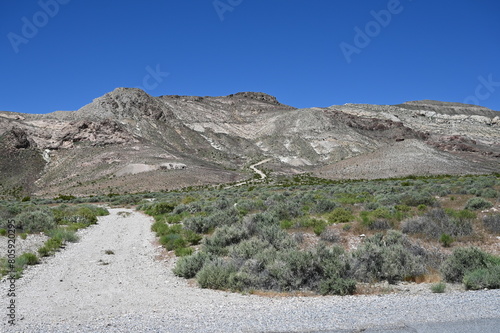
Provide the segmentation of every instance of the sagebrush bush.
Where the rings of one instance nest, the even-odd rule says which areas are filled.
[[[321,240],[328,242],[333,243],[339,242],[341,239],[340,233],[336,230],[330,229],[326,229],[319,235]]]
[[[266,267],[270,276],[276,283],[278,290],[283,291],[288,291],[297,290],[306,287],[312,288],[314,282],[317,281],[317,268],[314,262],[314,256],[310,251],[306,251],[292,250],[293,251],[279,252],[278,256],[274,262]]]
[[[233,258],[240,260],[247,260],[256,257],[260,253],[261,253],[272,245],[269,242],[254,236],[252,238],[244,240],[237,244],[232,246],[229,250],[229,255]]]
[[[279,220],[281,220],[292,219],[303,215],[303,213],[298,204],[295,204],[289,201],[285,201],[287,202],[282,202],[276,203],[271,209],[267,210],[272,214]]]
[[[197,252],[189,256],[186,256],[179,258],[173,271],[175,275],[186,278],[193,278],[201,269],[205,264],[210,261],[212,257],[208,254],[204,252]]]
[[[487,268],[494,265],[494,260],[492,256],[475,247],[470,247],[468,248],[457,248],[445,261],[442,265],[440,270],[445,280],[449,282],[461,282],[465,274],[478,269]]]
[[[312,213],[319,214],[327,213],[332,211],[339,206],[332,200],[322,198],[318,200],[311,210]]]
[[[420,234],[431,238],[438,239],[443,234],[447,234],[454,237],[466,236],[473,233],[472,219],[468,218],[466,213],[460,214],[459,212],[456,217],[450,217],[444,210],[437,208],[438,209],[433,209],[421,216],[418,216],[404,220],[401,224],[401,232],[408,234]]]
[[[222,289],[227,289],[230,285],[230,277],[236,274],[237,268],[231,263],[226,261],[221,258],[217,258],[210,262],[205,264],[200,271],[196,274],[197,282],[201,288]]]
[[[240,225],[233,225],[231,226],[224,226],[216,229],[213,235],[205,238],[202,245],[202,250],[209,253],[216,255],[226,255],[230,249],[226,248],[231,245],[236,244],[248,237],[247,231]]]
[[[248,200],[244,199],[237,202],[236,207],[235,207],[241,215],[245,215],[252,212],[261,211],[265,210],[266,208],[262,200]]]
[[[206,233],[215,226],[209,224],[208,220],[205,216],[201,216],[197,215],[199,216],[188,217],[190,218],[185,219],[183,223],[184,227],[196,233],[202,233],[202,234]]]
[[[105,208],[94,205],[87,204],[79,205],[71,205],[63,204],[57,207],[56,207],[51,210],[55,220],[57,224],[75,224],[75,223],[87,226],[91,224],[97,223],[97,217],[109,215],[109,211]]]
[[[475,290],[487,288],[490,289],[500,289],[500,265],[496,265],[487,268],[483,268],[475,270],[465,273],[463,278],[463,282],[467,290]]]
[[[24,231],[32,233],[35,232],[39,232],[55,228],[56,224],[53,216],[48,212],[40,210],[33,211],[28,211],[20,213],[16,218],[19,227]]]
[[[425,258],[422,250],[420,253],[417,251],[411,252],[415,247],[406,236],[397,231],[390,231],[385,235],[380,233],[366,239],[358,249],[353,252],[353,266],[352,270],[355,277],[361,281],[370,282],[385,280],[391,283],[424,274],[426,272],[425,263]]]
[[[474,210],[488,209],[492,207],[494,205],[489,201],[479,197],[475,197],[477,198],[472,198],[468,200],[465,206],[465,209]]]
[[[496,198],[498,197],[498,193],[495,189],[491,188],[488,188],[481,190],[480,195],[481,197],[488,198]]]
[[[483,217],[483,224],[486,229],[490,232],[495,233],[500,233],[500,214],[491,214],[493,215],[488,215]]]

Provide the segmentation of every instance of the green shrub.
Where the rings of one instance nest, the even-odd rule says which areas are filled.
[[[189,256],[190,255],[194,252],[193,248],[189,247],[179,247],[175,249],[175,255],[179,257]]]
[[[168,202],[160,202],[150,205],[145,211],[145,213],[151,216],[154,216],[169,213],[173,211],[175,207],[175,204]]]
[[[356,289],[356,281],[350,279],[346,279],[338,277],[332,277],[324,280],[320,282],[319,288],[318,290],[321,295],[342,295],[340,296],[350,295],[354,293]]]
[[[167,215],[166,218],[166,222],[172,224],[176,224],[181,222],[185,217],[189,216],[189,214],[185,212],[180,214]]]
[[[43,257],[45,257],[50,256],[51,252],[48,248],[49,247],[43,246],[38,249],[38,251],[39,255]]]
[[[472,271],[465,273],[463,280],[466,289],[471,290],[475,290],[487,288],[490,289],[496,289],[500,288],[500,265],[497,265],[486,268],[483,268]]]
[[[27,238],[27,233],[21,233],[20,236],[21,239],[26,240]]]
[[[289,229],[293,227],[294,227],[295,224],[294,221],[290,220],[284,220],[280,221],[280,227],[283,229]]]
[[[76,210],[76,211],[72,218],[72,221],[74,221],[78,223],[93,224],[97,223],[98,219],[96,213],[89,207],[81,207]]]
[[[190,230],[183,230],[182,233],[183,236],[186,240],[188,242],[192,245],[198,245],[202,239],[203,237],[203,236],[194,232]]]
[[[449,282],[461,282],[465,274],[478,269],[485,268],[495,265],[494,257],[475,247],[468,248],[457,248],[445,261],[441,267],[441,272],[445,280]]]
[[[472,198],[468,200],[465,206],[465,209],[472,210],[490,209],[493,205],[492,203],[482,198],[476,197],[477,198]]]
[[[17,258],[16,259],[16,264],[17,264],[22,267],[26,266],[27,265],[35,265],[39,263],[39,259],[38,258],[35,254],[27,252],[28,253],[24,253]]]
[[[26,211],[19,214],[16,219],[21,229],[27,232],[32,232],[30,233],[45,231],[54,228],[56,225],[55,221],[52,215],[45,211],[39,210],[33,211]]]
[[[326,228],[326,223],[322,221],[323,223],[317,225],[313,228],[313,232],[318,236],[320,236]]]
[[[420,205],[433,206],[436,204],[436,200],[431,194],[424,192],[410,192],[410,193],[403,195],[400,200],[401,204],[407,205],[408,206],[412,206],[416,207]]]
[[[53,251],[57,250],[62,247],[63,241],[61,238],[56,237],[54,238],[49,238],[44,244],[49,250]]]
[[[47,231],[46,235],[53,238],[60,239],[64,242],[76,242],[80,239],[79,238],[73,230],[69,230],[65,228],[57,228]]]
[[[88,227],[88,224],[80,223],[70,223],[66,228],[66,230],[71,231],[77,232],[80,228],[81,229]]]
[[[159,238],[160,237],[166,235],[171,232],[169,226],[163,222],[159,221],[155,221],[151,226],[151,231],[155,232]]]
[[[75,224],[82,225],[85,227],[91,224],[96,224],[98,216],[102,216],[109,215],[109,211],[105,208],[94,205],[87,204],[70,206],[71,205],[63,204],[57,207],[52,208],[52,213],[57,224]]]
[[[189,256],[186,256],[179,258],[173,271],[175,275],[186,278],[193,278],[201,269],[205,264],[210,261],[211,257],[210,255],[204,252],[197,252]]]
[[[23,270],[29,265],[35,265],[39,263],[38,257],[35,254],[27,252],[29,253],[24,253],[15,259],[14,264],[13,272],[12,276],[16,279],[22,277]],[[0,258],[0,277],[1,277],[10,273],[12,269],[6,258]]]
[[[339,208],[335,208],[331,213],[327,215],[328,222],[332,224],[337,223],[344,223],[352,221],[354,217],[350,211],[344,208],[340,207]]]
[[[431,291],[434,293],[444,293],[446,288],[446,284],[442,282],[441,282],[431,285]]]
[[[488,215],[484,217],[483,218],[483,224],[486,229],[490,232],[495,233],[500,233],[500,214],[491,214],[493,215]]]
[[[0,231],[0,236],[6,236],[7,234],[7,230],[3,228],[1,228]]]
[[[182,247],[186,247],[187,243],[185,239],[183,239],[181,235],[176,233],[171,233],[160,237],[160,238],[159,242],[169,251],[171,251]]]
[[[443,233],[440,238],[440,240],[441,244],[445,247],[449,247],[453,242],[454,240],[450,235]]]
[[[484,189],[479,193],[481,197],[488,198],[497,198],[498,194],[498,193],[495,189],[491,188],[488,188]]]

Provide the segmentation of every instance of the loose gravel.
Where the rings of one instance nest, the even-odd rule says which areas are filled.
[[[427,291],[405,292],[384,295],[309,297],[265,297],[202,289],[193,286],[187,281],[173,275],[171,269],[174,264],[174,259],[158,259],[163,250],[155,245],[155,238],[150,229],[152,219],[134,211],[122,209],[110,209],[110,215],[99,219],[98,224],[80,232],[81,242],[68,245],[65,250],[26,271],[25,276],[16,282],[16,306],[17,326],[8,327],[5,313],[1,315],[0,331],[15,332],[303,332],[362,329],[390,325],[405,327],[407,323],[424,323],[500,318],[500,290],[465,292],[454,289],[444,294],[433,294]],[[5,295],[9,286],[4,281],[0,286],[2,297],[1,311],[6,313]],[[122,211],[128,211],[130,215],[118,215]],[[115,254],[106,254],[106,250],[111,250]]]

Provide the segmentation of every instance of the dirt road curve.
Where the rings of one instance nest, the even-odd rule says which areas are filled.
[[[485,318],[500,318],[500,291],[488,291],[442,294],[331,297],[289,298],[265,298],[196,288],[171,273],[172,260],[155,259],[161,251],[153,244],[154,236],[150,231],[151,219],[139,213],[123,209],[110,209],[111,215],[99,219],[99,224],[84,231],[79,243],[71,244],[64,250],[42,264],[29,269],[24,277],[16,283],[16,306],[17,326],[12,330],[7,326],[5,298],[7,283],[0,284],[2,294],[0,331],[27,332],[265,332],[336,331],[340,329],[368,328],[383,325],[403,325],[407,323],[471,320],[481,321]],[[117,214],[122,211],[130,212],[130,216],[124,217]],[[105,250],[111,250],[115,254],[106,254]]]
[[[264,160],[250,166],[249,168],[251,169],[260,176],[260,180],[262,180],[266,178],[267,177],[265,173],[255,167],[268,162],[272,160],[272,158],[267,158],[269,159]],[[229,189],[229,188],[241,186],[249,183],[250,181],[247,180],[230,186],[225,187],[225,189]]]

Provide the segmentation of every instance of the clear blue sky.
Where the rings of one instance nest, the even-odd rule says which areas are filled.
[[[298,107],[326,106],[348,103],[396,104],[410,100],[429,99],[458,102],[469,101],[500,111],[500,0],[364,0],[219,0],[217,11],[212,0],[40,0],[2,0],[0,4],[0,110],[34,113],[45,113],[57,110],[75,110],[117,87],[142,87],[153,96],[172,94],[184,95],[217,96],[244,91],[260,91],[276,96],[281,102]],[[380,13],[377,21],[372,13]],[[150,75],[158,69],[160,73]]]

